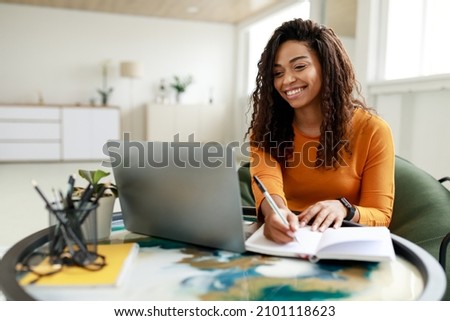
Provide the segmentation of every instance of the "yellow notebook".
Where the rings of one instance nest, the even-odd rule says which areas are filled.
[[[138,243],[122,243],[118,244],[101,244],[97,246],[97,252],[106,257],[106,265],[101,269],[97,271],[92,271],[76,266],[63,266],[59,272],[51,275],[40,277],[38,281],[34,282],[37,278],[36,274],[29,272],[20,280],[20,285],[39,286],[119,286],[122,282],[133,260],[137,255],[139,248]],[[49,264],[47,259],[39,264],[42,265]]]

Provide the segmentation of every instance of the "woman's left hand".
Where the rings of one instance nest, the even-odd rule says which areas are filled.
[[[300,227],[305,227],[310,221],[312,226],[312,230],[316,230],[323,231],[327,228],[331,226],[337,228],[341,226],[343,221],[347,214],[347,210],[346,209],[339,200],[326,200],[318,202],[311,206],[301,213],[298,217],[300,223]]]

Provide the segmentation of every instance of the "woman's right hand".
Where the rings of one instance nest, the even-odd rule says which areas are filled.
[[[288,226],[284,223],[277,213],[274,212],[267,201],[268,200],[264,200],[261,205],[261,210],[264,216],[265,223],[264,232],[265,237],[277,243],[283,244],[290,242],[294,240],[294,235],[297,230],[299,226],[299,222],[297,216],[293,213],[286,207],[284,205],[283,201],[275,195],[272,197],[277,204],[279,208],[281,213],[286,219],[289,224]]]

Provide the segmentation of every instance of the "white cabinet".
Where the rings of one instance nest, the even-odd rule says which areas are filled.
[[[112,107],[89,107],[67,106],[39,106],[9,105],[0,107],[0,161],[44,161],[79,160],[91,160],[102,159],[106,157],[103,153],[103,144],[110,139],[118,139],[120,134],[120,109]]]
[[[63,134],[62,145],[62,159],[68,160],[102,159],[109,156],[103,153],[103,147],[106,142],[111,139],[119,139],[120,125],[120,114],[118,109],[114,108],[69,107],[62,108],[62,130]]]
[[[224,139],[224,129],[226,125],[226,111],[224,106],[216,105],[178,105],[156,104],[150,104],[147,108],[147,140],[156,141],[174,141],[177,134],[180,141],[188,141],[190,135],[193,135],[195,141],[205,142],[212,141],[222,142]]]
[[[21,107],[15,106],[0,106],[0,161],[31,160],[59,160],[61,156],[61,136],[60,109],[55,107],[25,106]]]

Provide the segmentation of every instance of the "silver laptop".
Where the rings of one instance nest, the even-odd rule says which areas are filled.
[[[119,192],[119,197],[125,228],[132,232],[242,253],[245,251],[245,238],[243,224],[243,219],[238,177],[232,148],[216,143],[180,142],[142,142],[126,141],[108,141],[107,147],[114,176]]]

